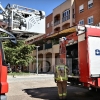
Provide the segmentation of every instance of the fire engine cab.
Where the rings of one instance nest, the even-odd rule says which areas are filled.
[[[71,82],[73,84],[82,83],[83,85],[83,86],[91,88],[92,86],[96,88],[100,88],[100,27],[88,25],[82,25],[84,26],[78,25],[79,26],[75,26],[76,31],[67,35],[63,41],[62,42],[60,37],[60,45],[63,45],[62,47],[63,47],[65,52],[60,52],[60,58],[64,59],[65,63],[69,68],[69,82]],[[60,47],[61,50],[61,46]]]

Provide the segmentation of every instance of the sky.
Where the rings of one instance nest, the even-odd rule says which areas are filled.
[[[15,4],[30,8],[36,9],[37,10],[41,10],[45,11],[46,15],[47,16],[52,13],[53,9],[65,1],[67,0],[0,0],[2,6],[5,8],[8,3],[12,5],[13,4]]]

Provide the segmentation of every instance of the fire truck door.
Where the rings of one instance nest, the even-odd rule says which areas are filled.
[[[92,77],[100,77],[100,37],[90,37],[92,36],[88,37],[88,47],[89,61],[89,75]]]

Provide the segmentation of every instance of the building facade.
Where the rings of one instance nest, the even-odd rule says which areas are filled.
[[[67,0],[60,5],[55,8],[54,8],[52,13],[46,17],[46,34],[45,34],[41,36],[31,38],[26,40],[26,43],[32,43],[40,46],[38,51],[39,63],[39,72],[54,72],[54,69],[55,65],[59,64],[59,38],[63,36],[67,36],[68,34],[73,33],[76,31],[74,27],[74,25],[80,24],[84,25],[83,24],[95,25],[99,26],[100,19],[99,14],[100,16],[100,10],[99,8],[100,0]],[[29,66],[29,71],[31,72],[35,72],[36,70],[36,61],[35,63],[31,63]],[[36,57],[36,50],[34,50],[32,54],[32,55]],[[75,39],[77,39],[77,36],[75,36]]]
[[[73,11],[75,11],[75,7],[74,0],[67,0],[60,5],[53,9],[53,23],[54,21],[53,32],[55,33],[70,27],[74,25],[72,24],[75,23],[75,19],[74,16],[75,12]]]
[[[100,0],[75,0],[75,22],[80,24],[84,24],[95,25],[100,26]]]

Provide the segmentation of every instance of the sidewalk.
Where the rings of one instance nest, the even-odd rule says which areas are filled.
[[[29,75],[15,75],[14,77],[11,75],[8,75],[7,78],[14,78],[15,77],[16,78],[27,78],[30,77],[28,78],[33,77],[54,77],[54,74],[38,74],[38,75],[33,73],[32,75],[32,73]]]

